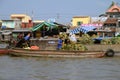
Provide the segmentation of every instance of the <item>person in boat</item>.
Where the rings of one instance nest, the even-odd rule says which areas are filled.
[[[12,47],[13,43],[13,36],[14,35],[10,34],[10,38],[8,42],[9,44],[9,48]]]
[[[24,38],[25,40],[29,40],[30,39],[30,35],[32,34],[28,33]]]
[[[77,41],[75,34],[70,33],[69,37],[70,41],[74,42],[78,42]]]
[[[65,38],[64,43],[66,44],[70,44],[70,39],[69,38]]]
[[[63,41],[61,36],[58,40],[57,50],[59,50],[63,47],[62,46]]]
[[[27,36],[24,37],[25,43],[26,43],[29,48],[30,46],[30,38],[31,34],[29,33],[28,32]]]
[[[23,33],[19,33],[17,37],[18,41],[22,39],[23,37]]]
[[[30,40],[29,42],[31,34],[29,32],[27,35],[17,42],[16,47],[21,48],[23,48],[25,46],[30,47]]]

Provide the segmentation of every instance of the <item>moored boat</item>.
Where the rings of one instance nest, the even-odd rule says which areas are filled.
[[[7,49],[0,49],[0,55],[5,55],[9,53],[9,50]]]
[[[9,55],[14,56],[22,56],[37,57],[61,57],[76,58],[80,58],[84,57],[97,58],[104,57],[105,56],[105,52],[101,51],[70,51],[56,50],[38,50],[24,49],[12,49],[9,53]]]
[[[9,53],[8,44],[6,43],[0,43],[0,55],[5,55]]]

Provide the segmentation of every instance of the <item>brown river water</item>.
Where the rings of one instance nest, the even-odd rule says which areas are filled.
[[[0,80],[120,80],[120,57],[104,58],[76,58],[78,59],[72,58],[73,59],[69,58],[48,58],[24,57],[18,57],[4,56],[0,56]]]

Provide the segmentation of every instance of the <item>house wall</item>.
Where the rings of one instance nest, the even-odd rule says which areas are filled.
[[[23,23],[21,24],[21,28],[29,28],[33,27],[33,24],[32,19],[31,21],[30,19],[28,23]]]
[[[31,17],[25,14],[12,14],[11,17],[12,20],[14,20],[18,19],[25,23],[26,23],[30,22],[28,21],[31,20]]]
[[[13,28],[14,29],[18,28],[19,29],[21,25],[21,22],[18,20],[2,20],[2,26],[6,26],[6,28]]]
[[[2,22],[2,26],[6,26],[6,28],[15,28],[15,22],[11,20],[12,21],[8,20],[3,20]]]
[[[91,20],[89,16],[76,16],[72,18],[72,26],[76,26],[74,27],[79,26],[78,23],[79,22],[83,23],[81,24],[86,24],[90,23],[90,19]]]

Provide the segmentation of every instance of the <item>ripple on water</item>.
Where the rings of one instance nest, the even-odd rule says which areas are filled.
[[[119,73],[120,75],[120,68],[119,70],[120,62],[120,58],[116,57],[112,58],[80,58],[76,59],[54,58],[44,58],[26,57],[16,57],[0,56],[0,80],[119,80],[120,78]]]

